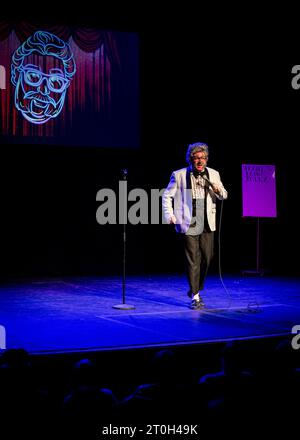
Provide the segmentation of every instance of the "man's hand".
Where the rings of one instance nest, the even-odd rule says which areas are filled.
[[[175,216],[173,215],[172,215],[169,220],[169,224],[176,224],[177,221]]]
[[[212,188],[215,193],[220,196],[221,196],[221,190],[219,186],[215,184],[212,184]]]

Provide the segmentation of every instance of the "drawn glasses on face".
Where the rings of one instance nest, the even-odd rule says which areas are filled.
[[[63,72],[59,69],[50,69],[50,74],[46,74],[39,70],[34,66],[28,65],[23,68],[22,71],[25,83],[32,87],[39,87],[45,79],[46,80],[48,89],[53,92],[57,93],[61,93],[70,85],[70,81],[63,76]],[[52,71],[55,70],[56,72]]]

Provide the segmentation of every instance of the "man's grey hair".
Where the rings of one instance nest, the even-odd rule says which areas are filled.
[[[186,160],[189,165],[191,165],[193,160],[193,156],[195,153],[202,152],[208,157],[209,153],[209,151],[208,146],[204,143],[199,142],[191,144],[188,147],[186,155]]]

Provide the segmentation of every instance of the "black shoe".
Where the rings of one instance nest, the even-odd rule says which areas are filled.
[[[200,309],[202,308],[201,303],[199,300],[192,300],[190,307],[191,309],[196,310]]]
[[[192,300],[190,307],[190,308],[195,310],[204,308],[205,306],[205,304],[202,298],[198,299],[200,300]]]
[[[201,306],[201,307],[205,307],[205,304],[202,298],[200,297],[199,301]]]

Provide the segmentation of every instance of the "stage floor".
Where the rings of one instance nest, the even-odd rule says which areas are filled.
[[[68,278],[41,280],[2,284],[0,288],[0,325],[4,327],[6,332],[6,348],[24,348],[31,354],[78,352],[87,351],[118,350],[132,348],[195,344],[291,334],[292,327],[300,323],[300,279],[290,279],[262,277],[223,276],[225,289],[217,275],[208,277],[203,297],[207,307],[199,311],[189,309],[190,299],[186,296],[187,286],[185,276],[168,276],[128,277],[126,281],[126,303],[136,307],[131,310],[119,310],[112,306],[123,303],[122,292],[122,278]]]

